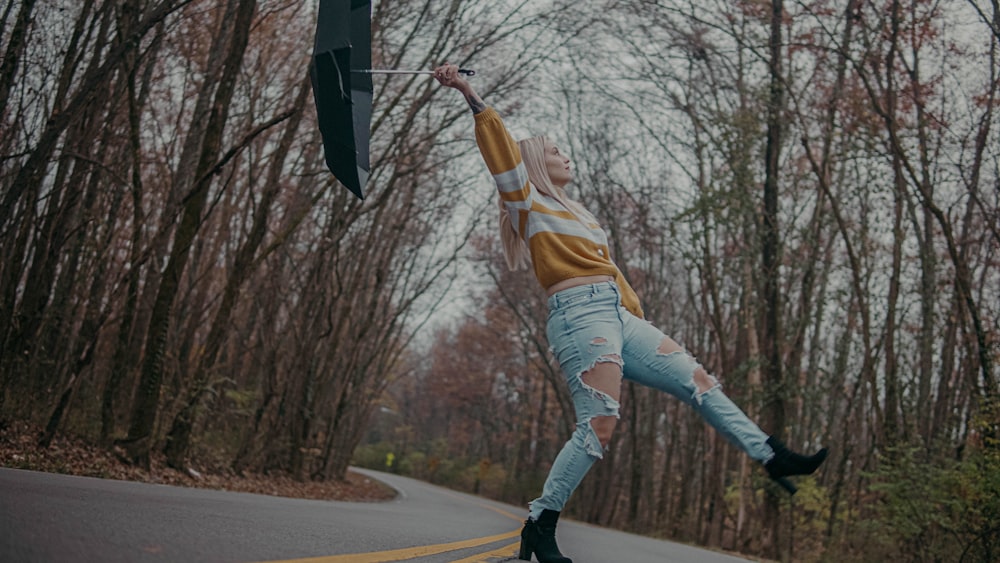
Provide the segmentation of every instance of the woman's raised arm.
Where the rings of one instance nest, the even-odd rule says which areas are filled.
[[[475,133],[477,144],[490,172],[494,179],[501,198],[508,209],[530,209],[531,202],[530,187],[527,174],[518,145],[510,135],[499,115],[494,109],[487,106],[468,82],[459,74],[457,66],[446,63],[434,70],[434,77],[443,85],[456,89],[462,93],[473,112],[475,120]]]

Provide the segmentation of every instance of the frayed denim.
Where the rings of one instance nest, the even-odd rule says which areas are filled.
[[[622,367],[623,378],[671,394],[692,407],[717,431],[755,460],[765,463],[775,454],[766,441],[769,437],[726,396],[717,380],[708,376],[713,386],[702,392],[695,381],[695,371],[702,366],[684,350],[663,353],[659,348],[666,337],[663,332],[621,306],[618,287],[613,281],[570,288],[554,294],[548,301],[547,339],[566,378],[574,403],[577,427],[554,461],[544,485],[542,495],[530,503],[530,516],[537,519],[544,509],[560,511],[595,461],[603,457],[604,450],[590,423],[593,418],[603,416],[619,417],[620,404],[610,396],[587,385],[582,375],[601,362],[613,362]]]

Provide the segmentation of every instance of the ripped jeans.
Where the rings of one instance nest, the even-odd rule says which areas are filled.
[[[717,381],[708,376],[713,386],[706,391],[700,392],[693,373],[702,366],[684,350],[662,353],[659,349],[666,336],[651,324],[637,317],[621,306],[618,287],[613,281],[569,288],[552,295],[548,301],[547,339],[565,376],[574,402],[577,427],[554,461],[544,485],[542,495],[530,503],[530,517],[537,519],[544,509],[560,511],[595,461],[603,457],[604,449],[590,423],[594,417],[607,416],[619,417],[619,403],[609,395],[587,385],[582,375],[600,362],[613,362],[620,366],[625,379],[671,394],[692,407],[715,429],[752,458],[763,463],[775,454],[766,441],[769,437],[725,395]]]

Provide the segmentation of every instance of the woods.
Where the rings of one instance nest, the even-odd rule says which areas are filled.
[[[347,196],[324,170],[308,80],[308,55],[315,9],[298,4],[233,1],[219,6],[187,2],[8,3],[4,12],[5,100],[3,147],[3,317],[3,411],[5,419],[30,419],[46,427],[43,444],[58,430],[79,432],[107,444],[135,463],[148,466],[151,453],[163,452],[169,464],[184,471],[190,459],[239,471],[284,470],[304,479],[342,478],[374,402],[400,362],[408,340],[444,292],[464,235],[477,221],[446,221],[445,192],[422,189],[439,156],[440,121],[421,123],[416,117],[433,91],[427,83],[394,84],[382,92],[378,121],[392,124],[393,131],[377,137],[379,162],[406,155],[378,167],[380,192],[365,205]]]
[[[445,60],[477,69],[476,90],[501,113],[516,137],[550,134],[574,162],[570,193],[593,211],[607,229],[614,258],[640,296],[647,318],[693,352],[749,416],[796,448],[830,447],[831,457],[791,500],[767,482],[766,475],[676,400],[626,383],[616,437],[565,509],[569,518],[782,560],[991,560],[1000,556],[1000,149],[996,120],[1000,82],[1000,6],[994,1],[694,1],[480,2],[374,2],[372,18],[373,67],[429,69]],[[376,77],[368,195],[362,203],[325,170],[308,73],[316,13],[315,3],[275,0],[9,1],[0,8],[0,354],[0,423],[26,419],[42,428],[41,445],[60,432],[87,438],[142,467],[158,456],[173,468],[289,475],[302,480],[341,480],[352,463],[393,470],[519,504],[533,498],[573,424],[572,402],[545,340],[545,296],[529,272],[508,272],[497,239],[494,189],[476,149],[468,107],[425,76]]]

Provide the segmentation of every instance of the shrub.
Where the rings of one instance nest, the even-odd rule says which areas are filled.
[[[870,534],[868,554],[885,553],[906,561],[997,561],[1000,556],[1000,453],[992,449],[976,451],[964,461],[940,460],[933,462],[926,459],[922,449],[911,447],[899,447],[888,451],[877,471],[873,473],[872,490],[880,495],[880,501],[872,515],[863,524]]]

